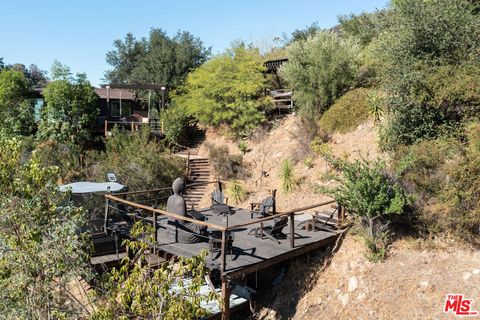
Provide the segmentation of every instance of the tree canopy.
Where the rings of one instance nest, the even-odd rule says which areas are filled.
[[[294,99],[299,107],[299,111],[306,119],[316,121],[327,108],[340,96],[355,83],[355,78],[358,64],[360,48],[354,40],[341,38],[335,32],[318,32],[304,40],[295,41],[287,47],[288,62],[282,66],[280,72],[294,90]]]
[[[125,37],[123,41],[119,39],[114,41],[114,49],[108,52],[106,56],[107,63],[113,68],[105,73],[105,80],[112,82],[144,82],[160,84],[165,84],[170,88],[174,88],[181,84],[186,77],[188,73],[205,62],[210,55],[210,49],[205,48],[201,40],[186,31],[178,32],[174,37],[169,37],[164,30],[154,28],[150,32],[149,37],[138,40],[129,32]]]
[[[87,255],[84,249],[85,243],[78,231],[84,220],[83,210],[69,206],[60,206],[62,198],[56,190],[57,186],[58,172],[56,167],[42,166],[36,154],[26,155],[22,147],[22,141],[15,139],[7,139],[0,137],[0,299],[0,312],[5,319],[45,319],[51,317],[58,319],[76,318],[85,312],[69,290],[69,286],[80,278],[89,279]]]
[[[43,93],[46,103],[41,111],[41,119],[38,134],[40,138],[51,139],[60,142],[69,142],[79,146],[84,146],[88,141],[90,137],[90,129],[94,125],[97,118],[98,110],[98,97],[83,73],[74,77],[64,68],[55,63],[53,73],[58,76],[60,80],[53,81],[48,84]]]
[[[423,139],[434,139],[439,136],[454,134],[461,129],[458,123],[476,116],[480,108],[480,90],[472,83],[477,83],[480,67],[480,19],[472,13],[472,6],[467,0],[445,0],[425,1],[403,0],[394,2],[391,27],[382,36],[376,52],[385,59],[384,86],[390,97],[389,102],[390,120],[384,136],[387,145],[404,144],[411,144]]]
[[[0,132],[10,136],[13,135],[27,135],[33,133],[34,125],[34,113],[33,106],[29,99],[31,92],[30,82],[22,72],[11,69],[0,70]]]
[[[260,124],[264,119],[262,111],[269,106],[269,100],[261,96],[266,86],[266,80],[263,74],[265,70],[262,59],[257,49],[251,48],[241,43],[235,45],[224,53],[217,56],[189,74],[184,85],[179,91],[182,95],[177,95],[174,99],[174,103],[187,109],[188,113],[195,117],[200,123],[215,126],[227,125],[231,128],[234,134],[245,134]]]

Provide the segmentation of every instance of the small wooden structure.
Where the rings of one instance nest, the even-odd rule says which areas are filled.
[[[162,109],[165,105],[165,94],[168,86],[160,84],[138,83],[113,83],[101,85],[101,88],[95,88],[95,91],[99,97],[99,105],[100,109],[99,120],[103,124],[104,134],[107,138],[111,133],[111,129],[115,126],[130,131],[137,131],[140,127],[149,125],[155,131],[159,131],[159,120],[153,121],[151,117],[151,100],[152,92],[161,92],[161,99],[158,103]],[[148,110],[143,110],[142,102],[137,94],[139,90],[144,90],[148,91]]]
[[[160,205],[156,205],[139,200],[141,195],[146,192],[150,195],[146,199],[156,198],[156,200],[168,198],[165,194],[169,188],[154,190],[162,193],[164,196],[157,198],[151,195],[153,191],[118,193],[114,195],[106,195],[106,201],[107,215],[109,208],[119,207],[111,204],[118,203],[130,208],[138,217],[138,212],[142,212],[141,219],[155,227],[155,246],[151,248],[153,252],[161,252],[170,256],[192,257],[197,255],[203,250],[209,250],[208,238],[205,242],[187,244],[174,242],[168,236],[168,231],[171,226],[167,223],[169,218],[183,221],[187,221],[208,227],[208,231],[215,231],[221,234],[219,255],[215,256],[209,254],[206,262],[209,269],[219,271],[221,278],[221,295],[223,302],[222,319],[229,319],[230,313],[229,303],[231,282],[244,276],[272,266],[326,246],[336,240],[338,232],[334,227],[316,231],[310,231],[306,228],[297,228],[298,222],[295,216],[303,214],[308,210],[334,205],[335,201],[328,201],[284,212],[278,212],[274,215],[261,218],[251,218],[251,211],[240,208],[230,207],[229,214],[218,216],[211,207],[195,210],[207,218],[203,222],[190,217],[182,216],[159,209]],[[280,240],[276,243],[268,239],[262,239],[249,234],[250,229],[272,223],[277,217],[287,216],[289,220],[285,233],[285,238]],[[338,216],[333,219],[325,214],[325,223],[339,222],[343,218],[344,210],[340,208]],[[221,190],[222,181],[207,182],[217,184]],[[233,249],[227,247],[233,237]]]
[[[268,90],[268,94],[272,99],[274,105],[279,114],[288,112],[287,113],[292,111],[294,106],[292,96],[294,90],[283,87],[286,85],[279,76],[278,72],[280,67],[289,60],[286,57],[281,59],[270,60],[263,62],[266,69],[265,73],[272,75],[275,83],[275,89]]]

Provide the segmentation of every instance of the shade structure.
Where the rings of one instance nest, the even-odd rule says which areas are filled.
[[[122,190],[125,186],[121,184],[116,182],[76,182],[68,184],[59,186],[58,189],[61,192],[66,192],[70,191],[74,194],[93,193],[98,192],[116,192]]]

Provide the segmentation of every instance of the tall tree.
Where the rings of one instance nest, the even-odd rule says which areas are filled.
[[[307,39],[295,41],[287,47],[287,55],[289,62],[283,65],[280,72],[294,90],[294,98],[297,102],[301,116],[314,123],[334,100],[345,92],[349,87],[353,85],[358,65],[359,47],[356,42],[350,39],[344,39],[333,32],[322,31]]]
[[[112,82],[144,82],[161,84],[165,84],[170,88],[174,88],[180,85],[190,71],[204,63],[210,55],[210,49],[206,49],[200,39],[185,31],[179,32],[173,37],[169,37],[166,32],[160,29],[151,29],[149,37],[138,40],[130,33],[127,34],[124,40],[114,40],[114,50],[108,52],[106,57],[107,63],[113,67],[105,73],[105,80]]]
[[[44,167],[34,152],[31,157],[27,157],[20,140],[0,138],[0,293],[0,312],[2,319],[79,319],[88,311],[79,303],[79,295],[71,290],[81,276],[89,280],[87,256],[83,249],[85,245],[79,232],[80,226],[84,224],[84,212],[71,206],[60,206],[62,199],[57,191],[57,167]]]
[[[217,56],[189,74],[185,84],[181,89],[184,94],[174,98],[174,103],[187,109],[189,113],[195,117],[202,123],[213,126],[228,125],[235,134],[246,134],[264,120],[262,110],[269,106],[269,101],[262,97],[262,93],[266,86],[266,80],[263,74],[264,68],[262,58],[257,49],[250,48],[241,43],[235,45],[223,54]]]
[[[58,71],[52,70],[55,77],[61,79],[49,83],[43,93],[45,98],[46,104],[41,111],[41,121],[39,127],[39,137],[54,140],[60,142],[69,142],[82,147],[89,140],[91,127],[94,126],[98,112],[98,97],[83,73],[73,77],[65,67],[55,63],[54,66]]]
[[[33,105],[29,99],[30,93],[30,84],[24,73],[11,69],[0,70],[0,132],[10,136],[11,135],[28,135],[32,133],[34,128],[34,114]]]

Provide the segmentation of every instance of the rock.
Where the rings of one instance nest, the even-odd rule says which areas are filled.
[[[480,273],[480,269],[474,269],[472,272],[472,274],[477,275]]]
[[[462,277],[464,281],[468,281],[468,280],[472,275],[472,274],[468,272],[464,272]]]
[[[429,283],[428,281],[423,281],[419,283],[420,286],[424,288],[428,287]]]
[[[344,307],[346,307],[348,303],[349,297],[349,295],[347,294],[340,294],[338,297]]]
[[[351,292],[355,291],[358,287],[359,282],[357,277],[353,276],[349,278],[348,287],[348,291]]]
[[[359,294],[358,293],[357,300],[362,300],[366,298],[366,294],[363,292]]]

